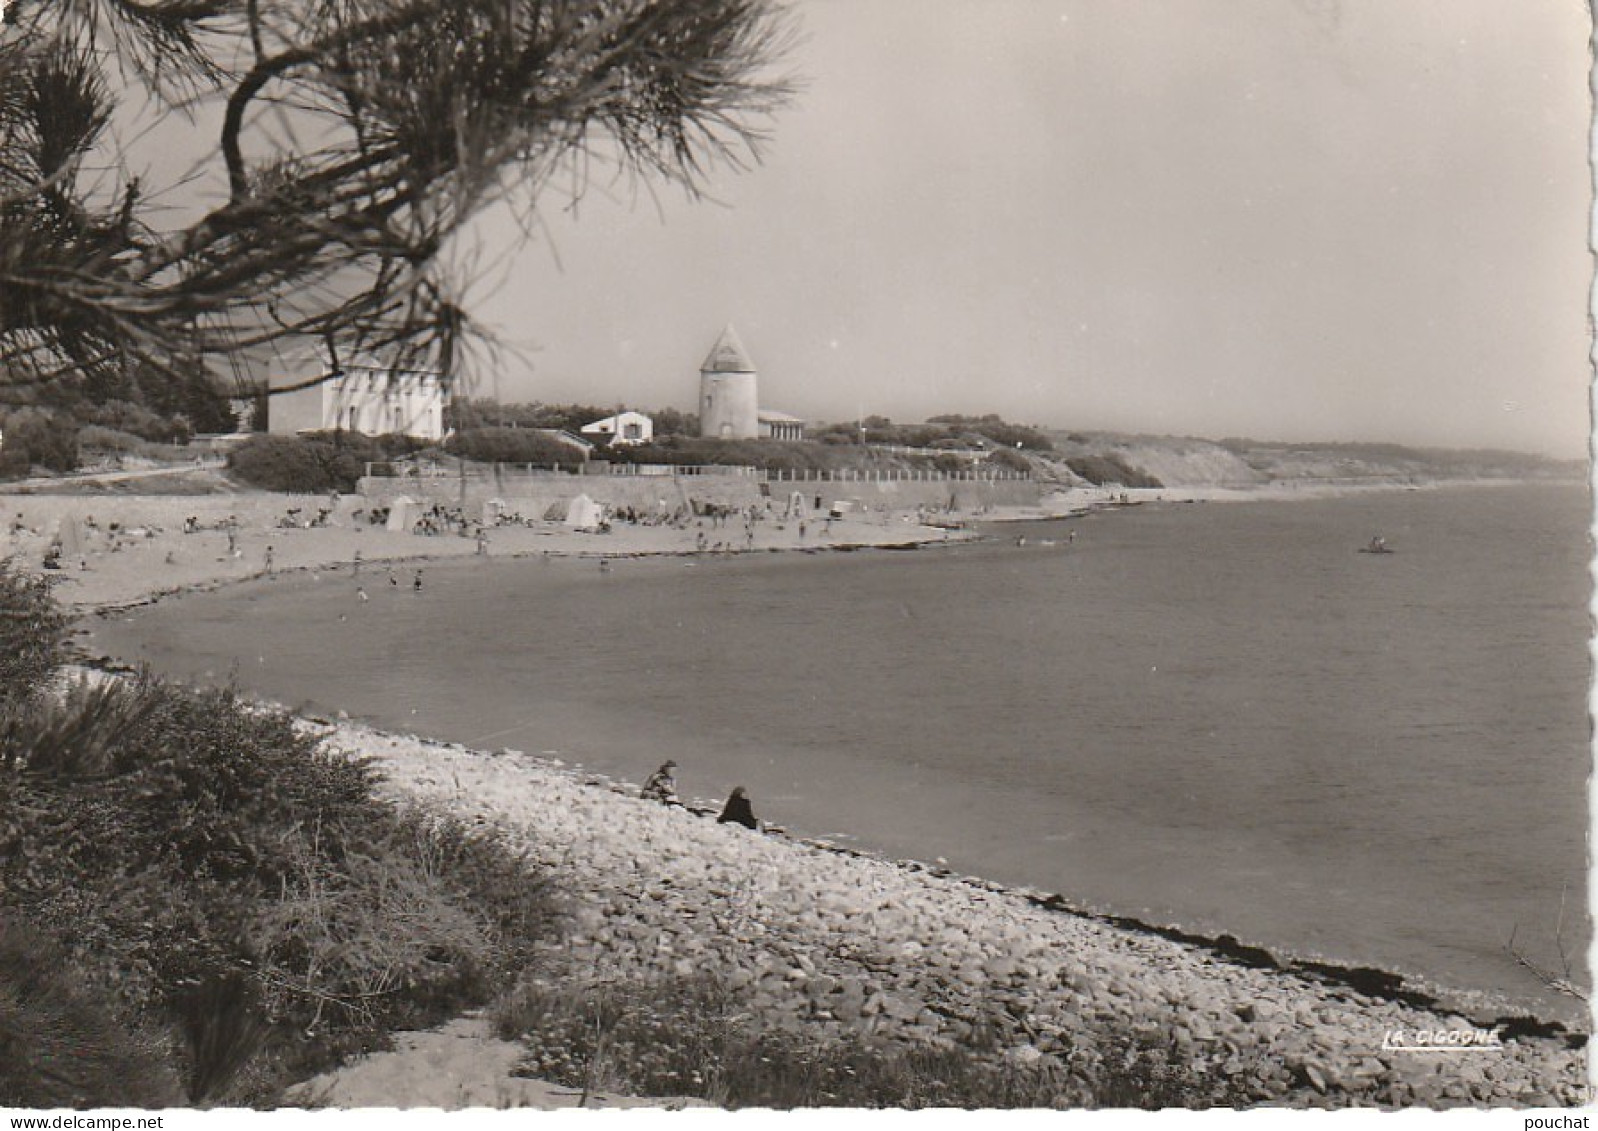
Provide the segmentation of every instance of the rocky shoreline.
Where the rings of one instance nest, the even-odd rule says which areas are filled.
[[[900,1042],[962,1043],[981,1029],[1022,1063],[1054,1058],[1084,1074],[1117,1033],[1167,1038],[1197,1070],[1226,1078],[1250,1103],[1324,1106],[1561,1106],[1582,1104],[1587,1096],[1586,1037],[1555,1024],[1497,1013],[1488,1001],[1456,1011],[1382,973],[1293,962],[1223,939],[1208,940],[1068,909],[1060,898],[950,874],[944,869],[719,824],[692,811],[639,800],[634,786],[513,751],[487,752],[339,723],[310,722],[330,747],[373,759],[393,800],[430,806],[499,830],[573,895],[570,932],[548,961],[562,979],[627,980],[715,973],[742,993],[764,1026],[839,1034],[852,1029]],[[1444,1052],[1414,1047],[1443,1033],[1476,1046]]]

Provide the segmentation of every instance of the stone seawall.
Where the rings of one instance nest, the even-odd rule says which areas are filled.
[[[780,511],[796,493],[811,510],[819,494],[824,508],[845,499],[866,510],[913,510],[919,507],[977,512],[992,507],[1037,505],[1041,498],[1041,485],[1028,480],[860,481],[765,481],[746,475],[643,476],[510,473],[499,477],[469,478],[362,478],[358,491],[367,502],[380,507],[403,495],[418,501],[479,508],[488,499],[504,500],[510,511],[539,518],[550,505],[584,495],[604,505],[642,510],[672,510],[691,503],[744,507],[752,504],[763,507],[768,499]]]

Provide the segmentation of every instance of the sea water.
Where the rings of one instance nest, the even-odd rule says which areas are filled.
[[[1077,905],[1509,996],[1545,1013],[1571,1012],[1511,952],[1585,982],[1589,501],[1581,487],[1526,485],[1439,489],[1288,502],[1154,504],[1068,521],[995,527],[987,543],[899,552],[614,561],[530,559],[429,569],[422,593],[367,583],[371,601],[357,601],[347,569],[191,596],[97,625],[105,649],[185,676],[227,679],[281,701],[487,748],[513,747],[639,781],[668,755],[678,760],[681,791],[715,800],[744,784],[760,816],[797,831],[1061,894]],[[1379,534],[1396,553],[1358,553]]]

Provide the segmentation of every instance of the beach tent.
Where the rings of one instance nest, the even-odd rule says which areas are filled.
[[[555,500],[549,504],[542,514],[545,521],[565,521],[568,511],[568,503],[562,500]]]
[[[63,554],[70,556],[78,556],[82,551],[83,541],[77,519],[69,516],[62,519],[57,536]]]
[[[569,503],[564,520],[567,525],[580,530],[597,530],[603,522],[603,512],[600,506],[586,494],[580,494]]]
[[[392,532],[409,532],[414,520],[412,512],[415,506],[415,501],[404,495],[398,497],[391,503],[386,525],[386,530]]]
[[[482,508],[482,522],[486,525],[493,525],[497,524],[506,507],[505,501],[498,498],[491,498],[484,502]]]

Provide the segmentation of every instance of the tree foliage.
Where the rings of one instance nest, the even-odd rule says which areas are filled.
[[[444,445],[447,452],[466,459],[488,463],[525,464],[560,467],[576,471],[585,462],[586,454],[573,445],[556,438],[552,433],[541,427],[486,427],[462,429],[453,434]]]
[[[583,426],[613,415],[617,408],[578,404],[504,403],[485,398],[456,397],[446,408],[445,427],[462,430],[478,428],[544,428],[563,429],[579,435]],[[641,410],[653,420],[655,436],[677,435],[698,436],[698,416],[668,407],[663,409]]]
[[[394,368],[458,374],[475,333],[448,265],[451,239],[489,205],[508,201],[531,231],[532,208],[554,181],[576,196],[598,177],[663,179],[696,194],[714,167],[757,157],[761,124],[789,90],[770,70],[786,44],[786,22],[771,0],[10,0],[0,46],[0,383],[14,387],[58,379],[115,384],[132,368],[179,382],[203,367],[221,380],[240,357],[285,339],[314,338],[333,366],[360,352]],[[172,164],[138,128],[156,114],[182,112],[212,141],[192,173],[173,168],[171,183],[149,184],[140,169]]]

